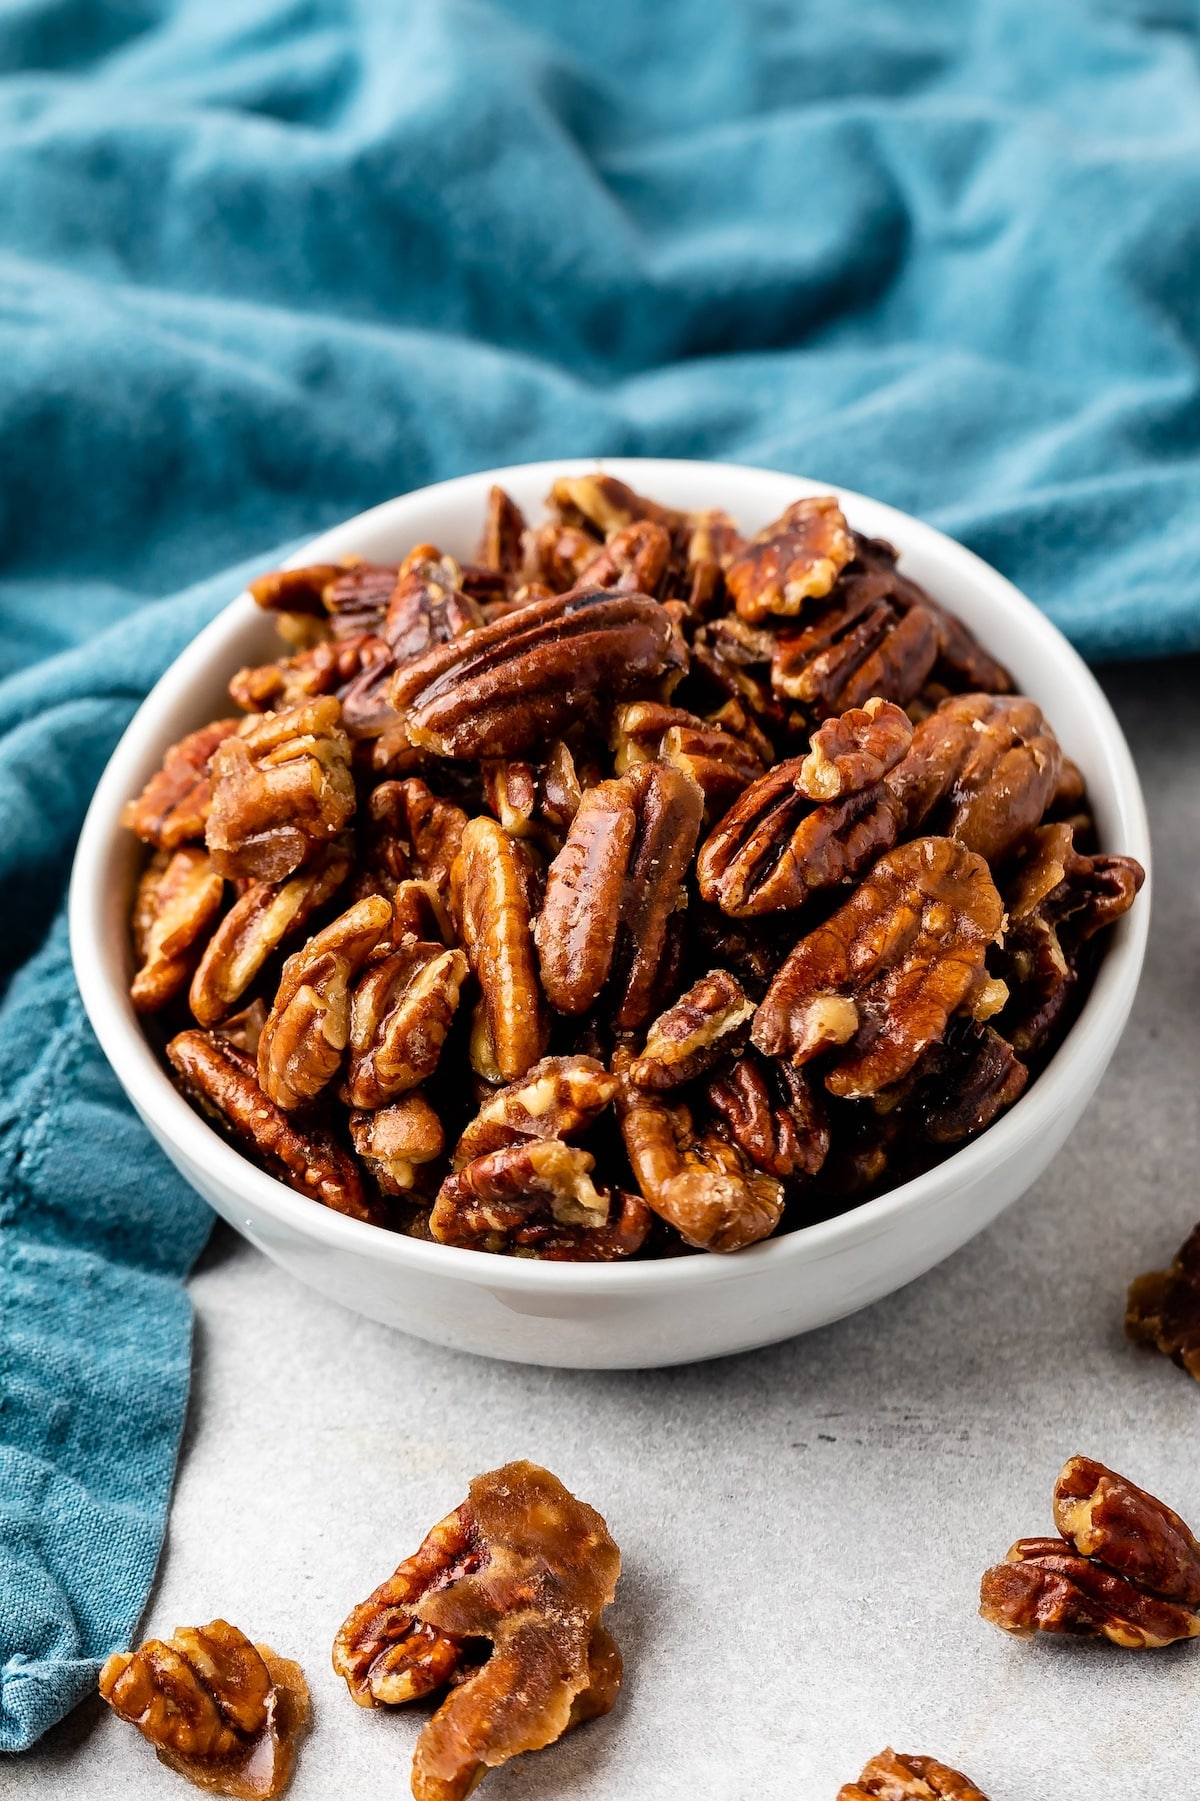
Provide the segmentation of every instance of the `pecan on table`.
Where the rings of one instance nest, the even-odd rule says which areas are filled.
[[[618,1082],[597,1059],[579,1054],[541,1059],[524,1077],[490,1095],[462,1133],[454,1149],[452,1163],[455,1170],[478,1157],[529,1139],[568,1139],[588,1128],[613,1100]]]
[[[362,1110],[383,1107],[426,1079],[436,1069],[459,1002],[461,987],[467,976],[467,956],[459,949],[447,949],[443,944],[404,939],[397,950],[372,961],[355,982],[350,997],[347,1042],[349,1057],[345,1091],[351,1107]]]
[[[134,945],[140,964],[129,990],[134,1007],[141,1013],[162,1009],[185,988],[199,958],[204,939],[214,925],[223,902],[224,878],[214,869],[207,852],[189,845],[170,854],[160,850],[146,869],[138,885],[133,918]]]
[[[218,746],[240,729],[238,719],[218,720],[189,734],[167,750],[163,764],[136,799],[126,803],[121,814],[121,823],[157,849],[172,851],[187,843],[203,842],[211,801],[210,761]]]
[[[524,1751],[546,1747],[577,1723],[607,1713],[615,1701],[621,1678],[620,1654],[599,1618],[613,1596],[620,1569],[620,1555],[599,1513],[574,1498],[550,1472],[523,1460],[478,1477],[470,1484],[468,1499],[431,1530],[420,1548],[347,1617],[334,1642],[333,1665],[360,1706],[398,1705],[454,1684],[418,1738],[411,1781],[415,1801],[463,1801],[486,1773]],[[479,1645],[491,1647],[480,1663]]]
[[[356,1162],[324,1127],[297,1125],[262,1092],[257,1080],[254,1058],[215,1031],[187,1030],[177,1035],[167,1046],[167,1056],[184,1092],[255,1161],[295,1191],[340,1213],[377,1222],[383,1217],[381,1208],[366,1194]]]
[[[849,1100],[873,1095],[907,1075],[923,1051],[941,1039],[952,1015],[976,999],[988,980],[984,958],[1003,930],[1004,908],[984,859],[946,838],[921,838],[904,844],[880,858],[846,903],[794,947],[758,1009],[752,1033],[753,1044],[766,1055],[788,1057],[797,1067],[830,1050],[838,1053],[824,1078],[829,1092]]]
[[[548,1028],[534,961],[531,926],[536,900],[536,870],[527,848],[507,835],[496,821],[480,816],[467,825],[452,873],[452,909],[460,925],[462,940],[471,969],[479,985],[492,1058],[501,1079],[510,1082],[526,1074],[545,1051]]]
[[[202,1627],[179,1627],[169,1640],[149,1639],[133,1653],[113,1652],[99,1670],[99,1693],[116,1715],[132,1723],[155,1748],[159,1760],[203,1789],[249,1801],[267,1801],[283,1792],[293,1771],[298,1742],[309,1724],[309,1693],[300,1665],[250,1641],[238,1628],[219,1618]]]
[[[391,1104],[372,1111],[356,1111],[350,1115],[349,1128],[355,1152],[384,1194],[411,1198],[422,1168],[436,1161],[445,1149],[445,1134],[437,1113],[421,1093],[411,1089]]]
[[[312,1102],[340,1071],[350,1036],[351,992],[355,979],[393,924],[391,903],[377,895],[359,901],[312,938],[285,962],[282,978],[258,1043],[258,1076],[264,1094],[282,1110],[291,1112]],[[363,1087],[383,1088],[382,1071],[392,1076],[398,1073],[388,1056],[392,1050],[402,1062],[402,1048],[389,1042],[378,1045],[368,1026],[382,1022],[391,998],[389,990],[381,1001],[365,1007],[368,1023],[358,1069]],[[377,1048],[382,1059],[378,1071],[372,1059]]]
[[[430,1218],[431,1233],[437,1241],[475,1250],[528,1252],[573,1260],[609,1261],[633,1254],[643,1243],[651,1223],[647,1209],[636,1196],[610,1196],[593,1185],[594,1156],[581,1148],[552,1138],[524,1140],[474,1158],[444,1180]]]
[[[1127,1335],[1134,1341],[1152,1346],[1200,1381],[1200,1225],[1196,1226],[1181,1247],[1168,1270],[1149,1272],[1136,1278],[1129,1289],[1125,1322]]]
[[[695,781],[670,765],[644,762],[634,764],[622,777],[601,783],[584,795],[563,847],[548,871],[545,900],[534,930],[543,988],[554,1008],[570,1016],[586,1013],[608,986],[614,1002],[613,1023],[619,1032],[643,1026],[654,1008],[670,919],[684,899],[684,880],[699,831],[704,799]]]
[[[224,1019],[239,1003],[277,948],[304,928],[316,912],[334,897],[348,877],[351,857],[347,845],[336,841],[313,866],[282,882],[253,881],[220,922],[204,950],[190,985],[189,1003],[197,1022],[210,1027]]]
[[[825,598],[854,554],[854,542],[837,500],[829,495],[796,500],[777,521],[763,529],[731,559],[725,571],[725,583],[740,617],[754,624],[775,616],[796,616],[809,601]]]
[[[713,1076],[706,1088],[707,1103],[722,1122],[727,1135],[758,1169],[773,1177],[816,1176],[829,1151],[830,1133],[827,1116],[819,1092],[812,1087],[805,1071],[773,1059],[769,1064],[750,1052],[738,1058],[728,1072]]]
[[[340,835],[355,811],[355,793],[349,765],[349,742],[341,726],[341,703],[327,695],[281,713],[268,715],[241,733],[224,739],[213,754],[210,769],[213,794],[204,835],[216,867],[227,876],[279,881],[294,872],[313,853]]]
[[[986,1570],[981,1583],[981,1614],[986,1620],[1017,1636],[1032,1637],[1036,1632],[1103,1637],[1124,1648],[1155,1648],[1200,1635],[1200,1546],[1179,1516],[1153,1496],[1092,1459],[1074,1457],[1063,1467],[1054,1487],[1054,1512],[1060,1538],[1024,1538],[1013,1544],[1004,1563]]]
[[[933,1758],[896,1753],[890,1747],[869,1761],[856,1783],[844,1785],[839,1791],[835,1801],[988,1801],[986,1797],[968,1777]]]
[[[629,1065],[628,1078],[636,1087],[662,1091],[682,1085],[708,1070],[723,1054],[741,1049],[747,1040],[755,1007],[736,978],[727,971],[717,969],[705,975],[650,1025],[642,1053]]]

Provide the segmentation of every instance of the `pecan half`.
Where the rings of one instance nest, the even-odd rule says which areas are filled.
[[[522,1228],[548,1219],[558,1226],[595,1230],[608,1224],[609,1197],[595,1188],[590,1178],[595,1159],[588,1152],[555,1139],[523,1141],[473,1159],[448,1176],[437,1196],[430,1222],[433,1235],[439,1241],[475,1249],[501,1251],[522,1243]]]
[[[1056,1481],[1053,1500],[1055,1523],[1061,1536],[1082,1556],[1094,1559],[1151,1592],[1193,1608],[1200,1607],[1200,1545],[1179,1515],[1149,1493],[1093,1459],[1077,1456],[1070,1458]]]
[[[192,732],[167,750],[162,767],[149,781],[140,796],[123,806],[120,823],[135,832],[142,840],[164,850],[172,851],[187,843],[203,841],[211,800],[210,759],[220,744],[240,729],[238,719],[223,719]]]
[[[380,634],[393,656],[393,668],[403,668],[458,637],[479,628],[484,623],[479,603],[461,591],[462,569],[453,559],[434,555],[426,558],[408,559],[390,599]]]
[[[740,1049],[746,1041],[755,1008],[739,982],[728,971],[716,969],[705,975],[650,1025],[643,1051],[629,1066],[629,1079],[636,1087],[661,1091],[679,1086],[711,1068],[722,1054]]]
[[[500,486],[494,484],[489,490],[485,513],[485,520],[477,558],[478,564],[497,571],[508,580],[516,579],[522,567],[522,539],[527,525],[522,510]]]
[[[578,577],[579,585],[589,589],[621,590],[653,595],[659,590],[671,554],[671,538],[664,527],[651,520],[638,520],[615,532],[604,547],[585,564]]]
[[[309,1723],[309,1694],[300,1666],[249,1640],[239,1629],[219,1618],[202,1627],[178,1627],[170,1640],[149,1639],[133,1653],[115,1652],[102,1665],[98,1678],[100,1694],[115,1714],[133,1724],[154,1747],[161,1762],[205,1789],[251,1801],[267,1801],[283,1792],[292,1774],[298,1741]]]
[[[529,1071],[545,1050],[547,1024],[534,960],[531,926],[534,904],[534,870],[525,847],[511,839],[497,822],[481,816],[467,825],[452,875],[453,908],[461,924],[462,941],[482,995],[495,1066],[504,1081],[514,1081]]]
[[[187,846],[171,854],[159,851],[139,880],[133,923],[135,947],[141,962],[129,990],[134,1007],[140,1012],[156,1011],[166,1005],[186,987],[205,937],[219,915],[224,895],[224,878],[216,872],[206,851]]]
[[[378,1221],[380,1211],[364,1194],[362,1182],[353,1159],[327,1130],[314,1126],[299,1127],[259,1089],[254,1059],[218,1033],[187,1029],[167,1045],[167,1056],[186,1095],[245,1152],[269,1173],[299,1193],[336,1211],[361,1219]]]
[[[907,1123],[933,1144],[956,1144],[980,1132],[1020,1097],[1029,1079],[1029,1068],[1018,1059],[1008,1040],[970,1014],[960,1014],[951,1020],[943,1040],[924,1052],[898,1097],[903,1103]]]
[[[392,905],[381,897],[370,897],[356,903],[289,958],[258,1044],[258,1075],[263,1094],[285,1111],[292,1111],[312,1101],[339,1073],[350,1035],[351,984],[392,924]]]
[[[672,621],[657,603],[642,595],[574,592],[539,600],[435,650],[397,673],[391,701],[403,713],[410,742],[446,758],[514,756],[560,734],[568,725],[591,713],[598,697],[621,695],[665,673],[675,654]]]
[[[404,780],[379,783],[372,791],[368,805],[375,845],[374,858],[396,857],[397,840],[407,851],[404,863],[410,858],[419,875],[433,882],[443,896],[449,893],[452,868],[460,850],[468,816],[461,807],[432,793],[425,781],[412,776]]]
[[[262,719],[241,734],[223,739],[211,761],[212,800],[204,835],[216,867],[227,876],[279,881],[295,871],[313,851],[337,837],[347,825],[355,809],[355,792],[349,764],[349,742],[341,726],[341,704],[330,695]]]
[[[192,980],[188,998],[192,1012],[202,1026],[213,1026],[226,1017],[237,1005],[280,944],[300,931],[320,908],[333,898],[348,876],[350,864],[348,848],[336,843],[319,863],[283,882],[253,882],[221,921],[205,949]]]
[[[601,536],[607,537],[638,521],[649,520],[673,532],[688,525],[691,516],[679,510],[667,507],[638,494],[617,478],[597,473],[585,476],[560,478],[553,483],[547,502],[565,524],[586,524]]]
[[[709,722],[684,709],[642,700],[619,708],[616,714],[615,769],[618,776],[637,761],[657,760],[673,764],[696,782],[704,797],[706,818],[710,823],[722,817],[748,784],[763,774],[765,762],[754,745],[717,722]]]
[[[719,1252],[735,1251],[769,1236],[780,1222],[785,1198],[781,1182],[756,1168],[735,1145],[714,1133],[696,1136],[688,1107],[671,1105],[623,1080],[616,1102],[626,1150],[644,1200],[693,1247]],[[618,1064],[618,1074],[627,1074],[627,1065]]]
[[[364,632],[377,633],[399,573],[397,566],[373,564],[359,558],[347,558],[341,563],[273,571],[249,584],[249,590],[261,607],[280,616],[285,636],[295,640],[304,636],[294,628],[299,619],[327,620],[335,638],[352,637]]]
[[[542,1058],[524,1077],[489,1097],[461,1135],[453,1153],[452,1164],[456,1171],[476,1158],[530,1138],[566,1139],[589,1127],[612,1100],[618,1084],[597,1059],[581,1055]]]
[[[773,982],[756,1015],[751,1039],[764,1054],[789,1058],[798,1066],[835,1047],[846,1047],[824,1079],[831,1092],[845,1099],[868,1097],[910,1072],[923,1050],[941,1039],[952,1014],[969,1003],[986,981],[985,954],[1002,932],[1005,911],[984,859],[948,839],[922,837],[883,855],[847,902],[796,946]]]
[[[831,495],[799,499],[786,509],[781,518],[765,528],[732,558],[725,571],[725,583],[740,616],[754,624],[776,615],[796,616],[808,601],[828,595],[842,570],[854,555],[854,542],[837,500]]]
[[[889,1747],[868,1762],[856,1783],[844,1785],[839,1791],[835,1801],[988,1801],[986,1797],[968,1777],[932,1758],[907,1754],[898,1754]]]
[[[862,792],[878,783],[907,753],[913,737],[913,724],[905,712],[899,707],[874,695],[862,708],[853,708],[818,727],[812,735],[810,752],[802,761],[796,776],[796,786],[813,801],[831,802]]]
[[[1148,1272],[1136,1278],[1129,1288],[1125,1321],[1127,1335],[1136,1342],[1153,1346],[1200,1382],[1200,1225],[1196,1226],[1181,1247],[1168,1270]]]
[[[519,1753],[549,1745],[572,1726],[609,1710],[620,1685],[620,1655],[599,1619],[614,1594],[621,1556],[599,1514],[574,1498],[552,1474],[536,1465],[518,1461],[474,1479],[466,1501],[430,1532],[420,1549],[348,1617],[334,1642],[333,1664],[361,1705],[398,1704],[454,1681],[454,1686],[418,1738],[411,1783],[415,1801],[463,1801],[485,1774]],[[470,1653],[480,1640],[492,1647],[481,1665]]]
[[[236,704],[249,712],[265,712],[290,709],[309,699],[334,692],[345,701],[346,691],[369,671],[388,662],[387,644],[370,632],[338,640],[325,640],[293,656],[260,666],[242,667],[229,682],[229,694]],[[347,728],[354,730],[347,715]]]
[[[619,779],[602,783],[585,794],[563,847],[548,871],[545,901],[534,931],[544,987],[552,1006],[573,1016],[588,1011],[611,980],[617,1030],[637,1030],[653,1012],[669,921],[684,897],[683,882],[699,831],[704,799],[697,785],[679,769],[656,763],[637,763]]]
[[[354,986],[349,1002],[347,1096],[352,1107],[362,1110],[382,1107],[425,1080],[436,1068],[459,1002],[461,987],[468,973],[467,956],[459,949],[447,949],[440,943],[403,941],[398,949],[366,969]]]
[[[384,1194],[410,1197],[421,1168],[441,1157],[445,1147],[444,1131],[437,1115],[423,1095],[414,1090],[406,1093],[393,1104],[371,1111],[358,1111],[351,1114],[349,1125],[355,1151]]]
[[[756,1167],[773,1177],[814,1176],[821,1168],[829,1151],[830,1131],[824,1105],[803,1071],[776,1061],[767,1064],[749,1052],[736,1060],[729,1072],[712,1078],[705,1091],[710,1108],[722,1120],[727,1135]]]

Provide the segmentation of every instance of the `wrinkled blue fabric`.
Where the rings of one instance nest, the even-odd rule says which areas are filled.
[[[859,488],[934,520],[1001,566],[1093,657],[1200,648],[1200,9],[1190,0],[654,0],[91,0],[0,0],[0,1667],[0,1748],[20,1749],[66,1710],[135,1627],[155,1566],[187,1393],[189,1320],[182,1283],[208,1220],[124,1106],[78,1006],[58,912],[75,835],[96,773],[149,682],[240,579],[231,569],[401,490],[495,462],[600,452],[712,456],[771,465]]]

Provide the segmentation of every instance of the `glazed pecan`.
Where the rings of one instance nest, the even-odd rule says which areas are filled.
[[[814,801],[831,802],[861,793],[877,784],[908,752],[913,736],[913,724],[903,709],[874,695],[862,708],[853,708],[818,727],[811,736],[809,753],[802,761],[795,780],[800,791]]]
[[[695,781],[670,765],[644,762],[633,765],[621,778],[599,784],[585,794],[563,847],[549,869],[544,906],[534,929],[543,985],[553,1007],[572,1016],[588,1011],[609,982],[615,1003],[614,1023],[618,1031],[638,1029],[653,1012],[670,918],[684,898],[683,882],[699,831],[704,799]]]
[[[592,711],[599,698],[619,696],[662,676],[677,658],[671,619],[657,603],[642,595],[575,592],[537,601],[429,653],[397,674],[390,698],[404,716],[409,740],[418,747],[449,758],[513,756],[560,734],[567,726]]]
[[[641,496],[615,477],[597,473],[578,477],[561,478],[553,483],[547,503],[564,523],[586,526],[605,539],[638,521],[648,520],[663,527],[670,533],[686,528],[692,516]]]
[[[234,1009],[273,953],[290,937],[294,937],[337,892],[349,874],[350,860],[348,846],[336,842],[315,865],[283,882],[252,882],[217,926],[196,969],[189,992],[191,1011],[202,1026],[214,1026]]]
[[[794,616],[801,612],[807,601],[827,596],[841,572],[854,555],[854,542],[837,500],[832,495],[799,499],[787,508],[781,518],[765,528],[731,559],[725,571],[725,583],[740,617],[755,624],[777,615]]]
[[[224,878],[216,872],[206,851],[187,846],[171,854],[160,850],[142,875],[138,887],[133,920],[134,944],[141,964],[132,981],[130,993],[133,1005],[140,1012],[156,1011],[166,1005],[184,989],[200,954],[202,942],[218,917],[224,896]]]
[[[589,1126],[608,1105],[616,1092],[617,1082],[596,1058],[576,1055],[543,1058],[520,1080],[489,1096],[474,1119],[466,1127],[453,1151],[452,1166],[457,1171],[473,1159],[531,1138],[568,1139]]]
[[[122,810],[120,823],[157,848],[172,851],[187,843],[203,841],[211,802],[210,759],[220,744],[239,730],[239,720],[225,718],[189,734],[167,751],[161,769],[152,777],[138,798],[127,803]]]
[[[572,1260],[607,1261],[629,1256],[641,1247],[650,1226],[649,1213],[636,1196],[610,1197],[590,1180],[595,1157],[579,1147],[549,1138],[527,1139],[477,1157],[457,1168],[442,1184],[430,1218],[431,1233],[438,1242],[493,1252],[513,1251]]]
[[[908,1074],[923,1051],[942,1038],[951,1015],[972,1002],[987,981],[984,956],[1003,931],[1004,908],[984,859],[948,839],[922,837],[881,857],[847,902],[796,946],[773,982],[756,1015],[751,1039],[764,1054],[789,1058],[798,1066],[835,1047],[844,1047],[824,1078],[829,1091],[847,1100],[873,1095]]]
[[[620,1653],[598,1618],[612,1599],[620,1569],[620,1555],[600,1515],[574,1498],[550,1472],[523,1460],[478,1477],[470,1484],[468,1499],[431,1531],[417,1553],[350,1614],[335,1640],[333,1664],[361,1705],[398,1704],[455,1683],[418,1739],[411,1781],[415,1801],[462,1801],[488,1771],[524,1751],[548,1746],[572,1726],[610,1709],[620,1684]],[[492,1646],[482,1665],[470,1653],[480,1640]]]
[[[952,1018],[942,1041],[925,1051],[897,1098],[903,1102],[907,1122],[928,1141],[935,1144],[955,1144],[982,1131],[1023,1093],[1029,1077],[1028,1067],[1018,1059],[1010,1042],[993,1028],[967,1013]]]
[[[373,842],[373,858],[386,867],[389,857],[395,870],[408,869],[409,858],[420,876],[432,882],[443,896],[449,893],[452,868],[460,850],[468,816],[459,805],[433,794],[425,782],[412,776],[404,780],[380,783],[373,789],[368,804]]]
[[[856,1783],[844,1785],[839,1791],[835,1801],[987,1801],[987,1797],[964,1775],[932,1758],[907,1754],[898,1754],[888,1747],[867,1764]]]
[[[616,1100],[626,1151],[644,1200],[692,1246],[717,1252],[735,1251],[770,1235],[779,1223],[785,1198],[781,1181],[755,1168],[734,1144],[712,1132],[697,1137],[688,1107],[668,1105],[651,1093],[636,1088],[627,1080],[628,1064],[618,1060],[617,1071],[624,1078]]]
[[[585,564],[578,576],[579,585],[587,589],[621,590],[653,595],[659,590],[671,554],[671,538],[664,527],[650,520],[639,520],[615,532],[604,547]]]
[[[1167,1270],[1150,1272],[1136,1278],[1129,1288],[1125,1321],[1127,1335],[1136,1342],[1150,1345],[1169,1357],[1180,1367],[1200,1381],[1200,1225],[1196,1226],[1182,1246]]]
[[[342,697],[347,728],[354,731],[345,705],[346,691],[368,672],[388,662],[388,649],[383,640],[371,633],[360,633],[344,639],[323,641],[287,659],[240,669],[229,683],[230,698],[246,711],[258,713],[290,709],[312,698],[332,693]]]
[[[707,721],[683,709],[656,702],[639,701],[618,708],[615,718],[615,771],[619,775],[637,761],[658,760],[672,764],[694,780],[704,796],[706,820],[710,823],[722,817],[748,784],[763,774],[765,762],[756,747],[719,723]]]
[[[461,590],[462,570],[453,559],[435,554],[407,559],[390,598],[380,633],[393,657],[393,668],[403,668],[463,634],[479,628],[484,623],[479,604]]]
[[[287,1113],[310,1103],[333,1080],[341,1068],[350,1034],[351,986],[370,955],[392,926],[392,907],[387,900],[376,895],[357,902],[289,957],[259,1042],[257,1060],[259,1083],[265,1095]],[[389,1075],[396,1073],[388,1057],[389,1044],[385,1047],[370,1039],[359,1068],[364,1086],[381,1084],[372,1057],[378,1047],[382,1066]],[[387,996],[377,1011],[381,1020],[387,1012]]]
[[[520,508],[500,486],[494,484],[489,490],[486,506],[484,525],[477,558],[479,564],[498,572],[510,582],[520,574],[523,558],[522,541],[526,528],[525,518]]]
[[[357,980],[349,1001],[347,1096],[351,1106],[362,1111],[382,1107],[425,1080],[435,1069],[455,1014],[468,967],[464,952],[435,943],[404,939],[394,952],[370,964]]]
[[[396,566],[374,564],[359,558],[348,558],[338,564],[324,564],[271,572],[248,585],[258,605],[281,617],[281,626],[291,622],[285,634],[290,640],[303,639],[304,634],[296,630],[296,623],[303,619],[326,621],[335,638],[352,638],[362,633],[378,633],[399,572]]]
[[[293,873],[314,852],[340,835],[354,813],[355,793],[349,765],[349,742],[341,726],[341,706],[334,696],[326,696],[263,718],[238,735],[225,738],[214,752],[211,764],[212,800],[204,835],[216,867],[227,876],[278,881]]]
[[[545,1051],[548,1028],[534,961],[531,926],[535,903],[535,872],[525,846],[511,839],[495,821],[483,817],[472,820],[465,830],[452,874],[452,903],[470,966],[480,986],[495,1067],[504,1081],[513,1082],[527,1073]]]
[[[635,1087],[662,1091],[679,1086],[709,1069],[725,1053],[739,1050],[745,1044],[755,1008],[739,982],[728,971],[717,969],[705,975],[650,1025],[643,1051],[629,1066],[629,1079]]]
[[[771,742],[786,743],[793,727],[793,715],[771,685],[770,668],[777,641],[776,634],[750,626],[733,615],[722,615],[710,620],[697,630],[691,644],[691,688],[708,686],[726,699],[734,701],[768,735]]]
[[[712,1077],[705,1091],[708,1104],[723,1123],[725,1132],[755,1167],[774,1177],[813,1176],[820,1170],[828,1153],[830,1138],[828,1119],[819,1093],[813,1089],[804,1071],[774,1060],[768,1064],[751,1053],[739,1057],[728,1072]]]
[[[309,1696],[300,1666],[251,1641],[230,1623],[218,1618],[203,1627],[178,1627],[170,1640],[149,1639],[133,1653],[113,1653],[99,1670],[99,1692],[115,1714],[133,1724],[156,1749],[159,1760],[203,1789],[252,1801],[267,1801],[283,1792],[291,1776],[298,1742],[309,1722]]]
[[[807,628],[779,634],[771,659],[771,682],[778,695],[801,703],[814,718],[823,719],[861,705],[873,694],[904,706],[918,694],[939,659],[939,626],[936,612],[919,589],[900,596],[894,563],[872,554],[862,539],[856,541],[856,559],[842,576],[827,605]]]
[[[1200,1608],[1200,1545],[1179,1515],[1149,1493],[1093,1459],[1077,1456],[1070,1458],[1056,1481],[1053,1500],[1055,1523],[1061,1536],[1082,1556],[1094,1559],[1156,1595]]]
[[[423,1095],[413,1089],[391,1104],[372,1111],[357,1111],[351,1114],[349,1125],[355,1152],[384,1194],[409,1197],[417,1181],[420,1169],[440,1157],[445,1147],[444,1131],[437,1114]]]
[[[257,1080],[254,1058],[218,1033],[190,1029],[177,1035],[167,1046],[167,1056],[185,1093],[255,1161],[290,1188],[336,1211],[361,1219],[379,1220],[379,1209],[366,1197],[355,1161],[326,1129],[313,1126],[301,1128],[262,1093]]]

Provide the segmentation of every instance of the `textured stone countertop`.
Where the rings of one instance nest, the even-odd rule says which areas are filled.
[[[614,1715],[485,1780],[487,1800],[670,1801],[827,1801],[887,1742],[964,1768],[994,1801],[1161,1800],[1195,1791],[1200,1645],[1137,1654],[1090,1643],[1012,1641],[976,1618],[978,1576],[1020,1534],[1049,1532],[1051,1482],[1068,1453],[1094,1454],[1160,1495],[1200,1528],[1200,1388],[1166,1362],[1123,1341],[1121,1310],[1129,1277],[1168,1258],[1200,1213],[1197,1078],[1200,1073],[1200,667],[1181,663],[1104,672],[1143,773],[1156,841],[1155,906],[1149,961],[1131,1025],[1085,1120],[1034,1191],[940,1269],[856,1317],[776,1348],[698,1367],[593,1375],[502,1365],[434,1349],[345,1313],[289,1279],[221,1226],[195,1275],[196,1380],[167,1542],[145,1625],[158,1631],[224,1613],[306,1666],[316,1721],[291,1794],[295,1801],[405,1796],[417,1717],[359,1711],[329,1670],[329,1641],[342,1618],[464,1493],[470,1475],[516,1456],[539,1459],[606,1515],[625,1558],[612,1624],[626,1654],[626,1688]],[[28,1756],[0,1765],[0,1796],[75,1801],[141,1801],[190,1793],[131,1731],[90,1700]]]

